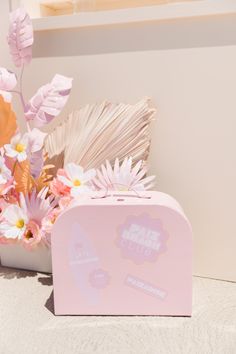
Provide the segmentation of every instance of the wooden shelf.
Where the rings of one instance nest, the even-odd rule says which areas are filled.
[[[46,17],[32,19],[35,32],[36,31],[78,28],[115,25],[153,21],[160,21],[180,19],[206,16],[229,15],[236,14],[236,0],[196,0],[192,2],[175,3],[163,5],[115,10],[91,12],[83,12],[71,15]]]

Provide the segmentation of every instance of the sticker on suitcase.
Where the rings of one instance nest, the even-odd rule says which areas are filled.
[[[128,258],[137,264],[141,264],[145,262],[153,262],[157,261],[159,255],[166,251],[166,241],[168,236],[162,225],[162,223],[159,219],[151,218],[148,214],[144,214],[139,216],[128,216],[124,224],[119,226],[118,231],[118,237],[116,241],[117,246],[121,249],[121,253],[124,258]]]

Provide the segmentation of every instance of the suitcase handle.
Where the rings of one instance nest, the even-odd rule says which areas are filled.
[[[104,193],[101,193],[101,195],[95,196],[91,198],[94,199],[98,199],[111,197],[124,198],[134,198],[134,197],[138,198],[147,199],[151,199],[151,196],[144,195],[143,193],[146,193],[146,191],[141,191],[141,193],[134,189],[124,184],[118,183],[114,183],[113,182],[112,187],[114,187],[114,185],[118,185],[123,188],[125,188],[125,190],[123,191],[122,190],[119,192],[124,192],[124,193],[116,193],[119,191],[113,190],[115,191],[109,191],[108,186],[105,190],[104,188]],[[132,192],[135,194],[125,194],[125,191],[126,192]]]

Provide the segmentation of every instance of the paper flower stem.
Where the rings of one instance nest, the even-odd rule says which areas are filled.
[[[22,105],[25,113],[26,110],[26,106],[23,93],[23,81],[24,67],[24,63],[21,69],[20,78],[20,96],[22,103]]]
[[[17,159],[14,163],[12,173],[13,177],[14,176],[15,170],[16,169]]]
[[[12,90],[11,93],[15,93],[19,95],[21,102],[24,114],[26,111],[26,105],[23,93],[23,80],[24,68],[24,64],[21,69],[19,85],[20,86],[20,90],[19,91],[17,90]],[[31,130],[31,128],[29,122],[27,122],[27,129],[29,133]]]
[[[21,92],[16,90],[13,90],[9,91],[9,92],[18,94],[20,98],[23,109],[25,112],[26,106],[24,99],[24,98]]]
[[[29,122],[27,122],[27,131],[30,132],[31,132],[31,128]]]

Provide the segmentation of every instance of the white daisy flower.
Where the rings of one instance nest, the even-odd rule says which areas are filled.
[[[65,185],[71,188],[70,192],[73,197],[90,192],[91,190],[90,186],[87,184],[95,177],[96,173],[97,172],[93,169],[87,170],[89,171],[84,172],[84,170],[81,166],[77,165],[74,163],[70,163],[64,168],[67,177],[59,175],[58,176],[58,180],[62,182]]]
[[[9,144],[4,145],[5,150],[6,152],[6,156],[13,158],[15,158],[19,161],[17,162],[21,162],[27,159],[27,153],[28,147],[29,137],[27,133],[26,133],[22,136],[19,134],[15,135],[11,140],[11,143]]]
[[[10,179],[11,177],[11,173],[10,168],[9,170],[5,164],[5,160],[3,156],[0,156],[0,185],[6,184]]]
[[[23,235],[26,229],[26,226],[28,222],[28,218],[24,210],[18,206],[16,205],[10,205],[10,206],[6,208],[2,216],[3,220],[4,221],[0,223],[0,232],[3,236],[7,238],[18,239],[22,238]]]

